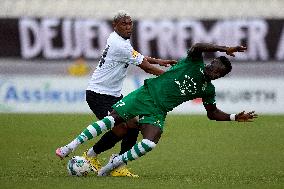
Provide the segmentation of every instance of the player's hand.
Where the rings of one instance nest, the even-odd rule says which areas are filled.
[[[229,47],[227,48],[226,53],[227,55],[235,57],[234,53],[237,52],[243,52],[248,49],[246,48],[248,47],[240,46],[236,46],[234,47]]]
[[[245,111],[243,111],[241,112],[237,114],[236,113],[235,119],[236,121],[241,122],[252,122],[253,120],[254,119],[258,117],[258,115],[254,113],[256,112],[254,111],[250,111],[252,112],[245,113]]]
[[[159,60],[159,65],[161,66],[168,67],[168,66],[176,64],[178,62],[175,60]]]

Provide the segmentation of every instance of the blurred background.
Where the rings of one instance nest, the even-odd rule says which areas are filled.
[[[235,58],[231,58],[233,69],[229,76],[214,82],[217,93],[217,105],[225,111],[234,113],[244,110],[254,110],[259,113],[272,114],[284,114],[284,0],[212,0],[158,0],[154,1],[146,0],[118,0],[114,1],[108,0],[101,1],[97,0],[0,0],[0,112],[51,113],[66,113],[70,112],[83,113],[91,113],[85,101],[85,91],[88,81],[98,62],[102,51],[105,47],[107,37],[112,32],[111,21],[114,14],[119,10],[125,10],[131,15],[134,21],[134,32],[131,40],[134,48],[144,55],[166,59],[177,59],[186,56],[186,51],[193,43],[200,42],[214,43],[220,45],[243,45],[249,47],[245,53],[237,53]],[[144,73],[134,66],[130,66],[123,90],[124,95],[142,85],[144,79],[151,76]],[[205,112],[200,99],[195,99],[176,108],[172,113],[185,114],[190,113],[199,114]],[[206,62],[223,53],[206,54]]]

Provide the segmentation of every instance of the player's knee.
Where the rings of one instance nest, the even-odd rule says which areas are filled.
[[[122,124],[116,125],[116,126],[112,128],[113,133],[117,136],[120,137],[124,137],[127,133],[128,130],[126,124],[124,123],[120,123]]]

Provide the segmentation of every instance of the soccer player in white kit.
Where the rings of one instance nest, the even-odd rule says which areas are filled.
[[[129,40],[132,33],[133,25],[131,18],[125,11],[120,11],[113,17],[113,24],[114,32],[112,32],[107,40],[106,46],[99,61],[98,65],[89,82],[86,92],[86,100],[90,108],[99,120],[108,115],[112,110],[111,106],[123,98],[121,93],[122,87],[127,71],[128,65],[136,65],[146,72],[157,76],[162,74],[165,72],[151,64],[158,64],[162,66],[166,66],[177,63],[173,60],[165,60],[157,59],[145,56],[134,50]],[[107,132],[95,145],[86,152],[85,152],[83,156],[90,161],[95,170],[99,170],[101,166],[97,158],[97,155],[113,147],[118,142],[122,140],[120,154],[122,154],[130,149],[136,143],[139,131],[135,125],[137,124],[137,120],[135,118],[128,121],[124,126],[128,128],[127,132],[118,134],[119,136],[112,131]],[[131,172],[124,165],[113,170],[111,174],[113,176],[122,176],[139,177]],[[59,149],[55,153],[61,157],[64,152]]]

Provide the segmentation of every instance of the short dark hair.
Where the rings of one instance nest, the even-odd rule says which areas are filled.
[[[227,57],[223,56],[221,56],[216,59],[218,59],[222,62],[225,67],[227,71],[228,74],[232,69],[232,66],[230,61]]]

